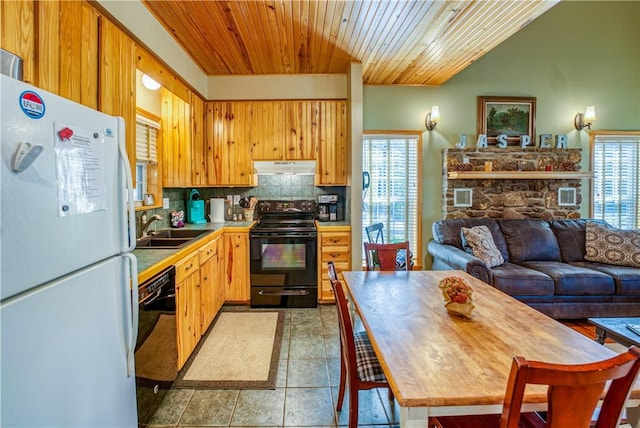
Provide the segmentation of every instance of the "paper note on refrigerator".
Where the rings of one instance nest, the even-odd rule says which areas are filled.
[[[105,168],[104,141],[102,133],[64,124],[55,123],[55,137],[56,168],[58,192],[58,216],[65,216],[90,213],[107,208],[105,176]]]

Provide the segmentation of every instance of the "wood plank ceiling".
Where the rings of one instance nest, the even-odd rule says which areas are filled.
[[[226,1],[194,0],[189,1],[143,0],[144,4],[207,75],[296,74],[346,73],[351,62],[362,62],[364,85],[438,85],[442,84],[556,4],[560,0],[483,0],[479,1],[383,0],[378,1],[328,0],[233,0]]]

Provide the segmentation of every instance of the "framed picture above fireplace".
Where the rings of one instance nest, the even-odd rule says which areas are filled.
[[[531,143],[535,143],[536,97],[531,97],[486,96],[478,96],[477,133],[486,135],[488,144],[496,144],[496,140],[499,135],[506,135],[508,145],[519,145],[521,135],[529,135]]]

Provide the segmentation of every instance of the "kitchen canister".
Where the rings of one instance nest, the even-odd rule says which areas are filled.
[[[210,219],[212,223],[224,223],[225,219],[224,216],[225,204],[225,200],[222,198],[210,198]]]

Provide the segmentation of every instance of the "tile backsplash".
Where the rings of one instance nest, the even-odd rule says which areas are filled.
[[[199,192],[201,199],[206,200],[213,198],[224,198],[228,195],[239,195],[243,197],[253,196],[262,199],[290,200],[297,199],[312,199],[317,201],[317,196],[325,194],[337,194],[339,198],[338,213],[338,218],[344,220],[349,218],[348,212],[349,204],[347,203],[348,195],[347,187],[343,186],[321,187],[315,187],[314,175],[258,175],[258,187],[246,188],[242,187],[224,188],[215,188],[209,187],[201,188],[195,187]],[[165,188],[163,192],[163,198],[169,198],[169,209],[153,209],[136,212],[137,224],[137,229],[141,230],[142,225],[141,218],[143,213],[149,217],[155,214],[163,215],[163,220],[154,222],[151,226],[151,230],[155,230],[170,227],[170,211],[185,210],[187,199],[192,188]],[[242,213],[242,209],[237,205],[233,207],[235,213]]]

